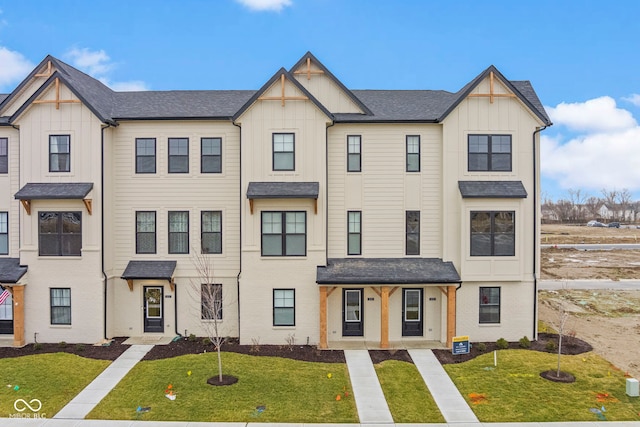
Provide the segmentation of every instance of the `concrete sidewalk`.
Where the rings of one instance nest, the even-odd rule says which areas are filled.
[[[124,377],[153,347],[153,345],[133,345],[128,349],[113,362],[93,381],[53,417],[54,419],[80,420],[84,418]],[[77,425],[72,423],[59,425]]]
[[[368,351],[369,350],[344,350],[344,352],[360,422],[365,424],[370,423],[381,424],[379,423],[393,424],[393,419],[389,409]]]

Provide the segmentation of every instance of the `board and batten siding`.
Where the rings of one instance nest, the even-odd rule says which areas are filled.
[[[310,79],[307,78],[307,67],[305,63],[296,70],[294,70],[295,76],[299,83],[303,85],[320,103],[333,113],[362,113],[361,109],[353,101],[335,82],[324,74],[312,74]],[[316,72],[321,69],[314,64],[311,64],[311,71]]]
[[[0,138],[7,138],[8,144],[8,170],[7,174],[0,174],[0,212],[8,212],[8,255],[0,255],[1,256],[16,258],[19,257],[19,222],[21,205],[19,201],[14,198],[15,193],[19,191],[19,173],[20,169],[19,162],[19,147],[20,139],[18,130],[8,127],[0,127]]]

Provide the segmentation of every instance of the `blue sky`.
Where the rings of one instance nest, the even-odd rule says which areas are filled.
[[[91,74],[117,90],[226,89],[257,89],[281,67],[291,67],[306,51],[311,51],[350,89],[441,89],[455,92],[492,63],[510,80],[530,80],[555,124],[543,132],[542,149],[543,195],[552,198],[565,197],[569,188],[598,196],[602,189],[628,189],[640,200],[640,35],[639,30],[640,2],[630,0],[607,3],[600,1],[501,1],[257,0],[154,0],[30,1],[0,0],[0,93],[8,93],[49,53]]]

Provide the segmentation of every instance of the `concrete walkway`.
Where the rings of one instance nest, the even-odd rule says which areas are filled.
[[[447,423],[479,423],[477,418],[446,372],[431,350],[417,349],[410,349],[408,352],[417,368]]]
[[[153,347],[153,345],[133,345],[106,368],[102,373],[56,414],[53,418],[57,419],[78,420],[83,419],[124,377]],[[69,423],[68,425],[77,425]]]
[[[371,359],[368,350],[345,350],[344,353],[349,373],[358,414],[360,422],[364,424],[393,424],[393,419],[389,409]]]

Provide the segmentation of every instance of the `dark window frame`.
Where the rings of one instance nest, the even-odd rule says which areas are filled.
[[[307,211],[261,211],[261,256],[270,257],[303,257],[307,255]],[[287,214],[300,214],[300,213],[304,214],[304,233],[289,233],[286,231],[287,221],[286,223]],[[264,228],[264,214],[281,214],[281,231],[278,233],[265,233]],[[299,236],[304,235],[304,253],[300,254],[287,254],[287,236]],[[275,236],[277,235],[281,236],[281,254],[265,254],[264,248],[265,246],[264,242],[265,236]]]
[[[295,171],[296,164],[295,157],[295,150],[296,142],[295,133],[289,132],[276,132],[272,134],[272,171]],[[276,139],[275,141],[277,135],[288,136],[292,136],[292,151],[276,151]],[[276,154],[285,155],[291,155],[291,168],[276,168]],[[288,142],[287,140],[282,142]]]
[[[65,173],[70,172],[71,150],[71,138],[70,134],[50,134],[49,137],[49,172],[56,173]],[[67,137],[67,152],[52,152],[51,148],[52,148],[53,138],[59,138],[62,137]],[[56,163],[58,168],[60,167],[60,163],[59,159],[66,157],[66,169],[53,169],[54,162],[53,160],[54,156],[58,156],[58,161],[54,163]]]
[[[3,136],[0,140],[0,174],[8,174],[8,138]]]
[[[38,213],[38,239],[39,243],[38,256],[68,256],[77,257],[82,256],[82,212],[78,211],[42,211]],[[50,215],[55,214],[56,221],[55,228],[55,232],[49,233],[43,233],[43,216]],[[69,214],[75,217],[77,214],[79,225],[79,233],[69,232],[65,232],[65,220],[69,218]],[[43,246],[50,246],[49,237],[56,237],[56,248],[55,253],[43,253]],[[66,246],[75,243],[76,248],[70,248],[66,251]],[[47,239],[47,245],[44,244]]]
[[[202,137],[200,146],[201,152],[201,173],[222,173],[222,137]],[[219,154],[204,154],[205,150],[205,141],[218,141]],[[205,170],[207,164],[206,160],[214,161],[217,159],[218,161],[216,167],[209,170]]]
[[[289,327],[296,326],[296,307],[295,288],[274,288],[272,294],[272,299],[273,319],[272,323],[274,327],[284,326],[285,327]],[[293,296],[289,298],[285,297],[287,300],[291,299],[293,303],[291,306],[276,306],[276,291],[287,292],[292,292]],[[282,311],[286,310],[287,312],[291,311],[293,320],[291,323],[276,323],[276,312],[278,308]]]
[[[0,214],[0,242],[6,245],[6,251],[2,251],[2,249],[0,249],[0,255],[9,255],[9,213],[6,211],[2,211]],[[0,248],[3,246],[0,244]]]
[[[421,172],[421,140],[420,135],[406,135],[406,172]],[[417,138],[417,152],[409,152],[410,143],[410,139],[414,139],[412,138]],[[410,168],[411,164],[410,159],[415,157],[417,165],[417,168]]]
[[[413,210],[407,210],[405,213],[405,255],[420,255],[420,242],[421,220],[421,212]],[[410,227],[410,216],[413,216],[417,214],[417,231]],[[410,244],[410,237],[415,237],[416,245],[415,251],[410,252],[409,248]]]
[[[135,138],[135,170],[136,174],[155,174],[157,169],[157,145],[156,138]],[[140,154],[142,147],[139,147],[139,143],[146,143],[149,142],[153,142],[153,155],[144,154]],[[144,158],[153,158],[153,170],[143,170],[140,166],[140,161]],[[149,147],[144,147],[145,151]]]
[[[362,135],[347,135],[347,172],[362,172]],[[351,159],[357,159],[357,167],[352,167]],[[357,151],[352,151],[352,137],[354,144],[357,143],[357,145],[353,145],[353,147],[357,147]]]
[[[168,153],[167,151],[168,158],[167,171],[170,174],[189,174],[189,137],[172,137],[167,140]],[[186,142],[186,154],[172,154],[172,149],[181,149],[182,147],[179,143],[183,143],[181,142]],[[186,160],[186,163],[183,165],[187,168],[184,170],[178,167],[179,165],[174,164],[179,160]],[[178,143],[179,145],[176,147],[172,147],[172,143]]]
[[[347,255],[362,255],[362,211],[347,211]],[[356,223],[351,221],[352,215],[357,215],[357,220],[358,231],[352,231],[351,225]],[[357,238],[358,250],[351,253],[351,244],[352,238]]]
[[[495,256],[500,257],[515,256],[516,240],[516,215],[515,211],[509,210],[503,211],[470,211],[470,256]],[[481,214],[489,214],[489,232],[474,232],[474,215],[478,215]],[[511,225],[512,231],[508,232],[502,232],[497,230],[496,221],[496,216],[502,214],[511,214]],[[496,250],[496,236],[511,236],[511,252],[502,254]],[[489,253],[479,253],[481,248],[478,244],[474,245],[474,236],[481,236],[483,235],[487,235],[489,239]]]
[[[513,138],[511,134],[469,134],[467,137],[467,158],[468,162],[467,169],[470,172],[513,172]],[[494,151],[493,142],[493,137],[509,137],[509,146],[508,157],[509,169],[499,169],[493,163],[499,163],[495,161],[494,157],[499,156],[504,156],[508,153],[500,151]],[[487,137],[487,151],[471,151],[471,137]],[[486,156],[486,160],[487,168],[472,166],[472,157],[478,158],[481,156]]]
[[[167,218],[167,222],[168,254],[189,254],[190,228],[190,212],[182,210],[180,211],[168,211]],[[172,231],[172,217],[179,214],[181,217],[183,214],[186,218],[186,231]],[[173,247],[172,243],[177,243],[178,241],[174,240],[178,237],[183,237],[186,236],[186,244],[185,249],[181,250],[172,249]]]
[[[71,298],[71,288],[50,288],[50,325],[72,325]],[[63,299],[65,303],[68,299],[68,304],[63,305],[61,304],[54,305],[54,292],[58,290],[67,291],[68,295],[56,296],[55,298]],[[68,318],[68,322],[66,321],[55,321],[54,317],[58,318],[60,315],[58,314],[54,316],[54,311],[58,311],[62,312],[64,317]]]
[[[492,286],[488,287],[479,287],[479,316],[478,320],[480,324],[500,324],[501,316],[501,288],[496,286]],[[483,293],[484,290],[497,290],[497,303],[492,303],[488,295]],[[497,306],[497,319],[490,318],[496,315],[490,311]]]
[[[136,254],[157,254],[157,211],[135,211],[136,233]],[[139,231],[139,225],[138,214],[142,213],[153,213],[153,231]],[[140,238],[139,240],[140,235],[153,235],[153,251],[140,251]]]
[[[222,219],[222,211],[201,211],[201,254],[222,254],[222,246],[223,248],[222,239]],[[219,215],[219,225],[220,223],[219,231],[205,231],[205,215],[210,213]],[[204,244],[208,235],[219,235],[220,246],[218,251],[216,247],[214,250],[205,250]]]
[[[223,285],[219,283],[203,283],[201,286],[201,320],[207,320],[222,321],[224,313],[223,308]],[[209,298],[213,298],[213,307],[209,307],[207,301]],[[213,288],[209,290],[205,290],[205,288]]]

